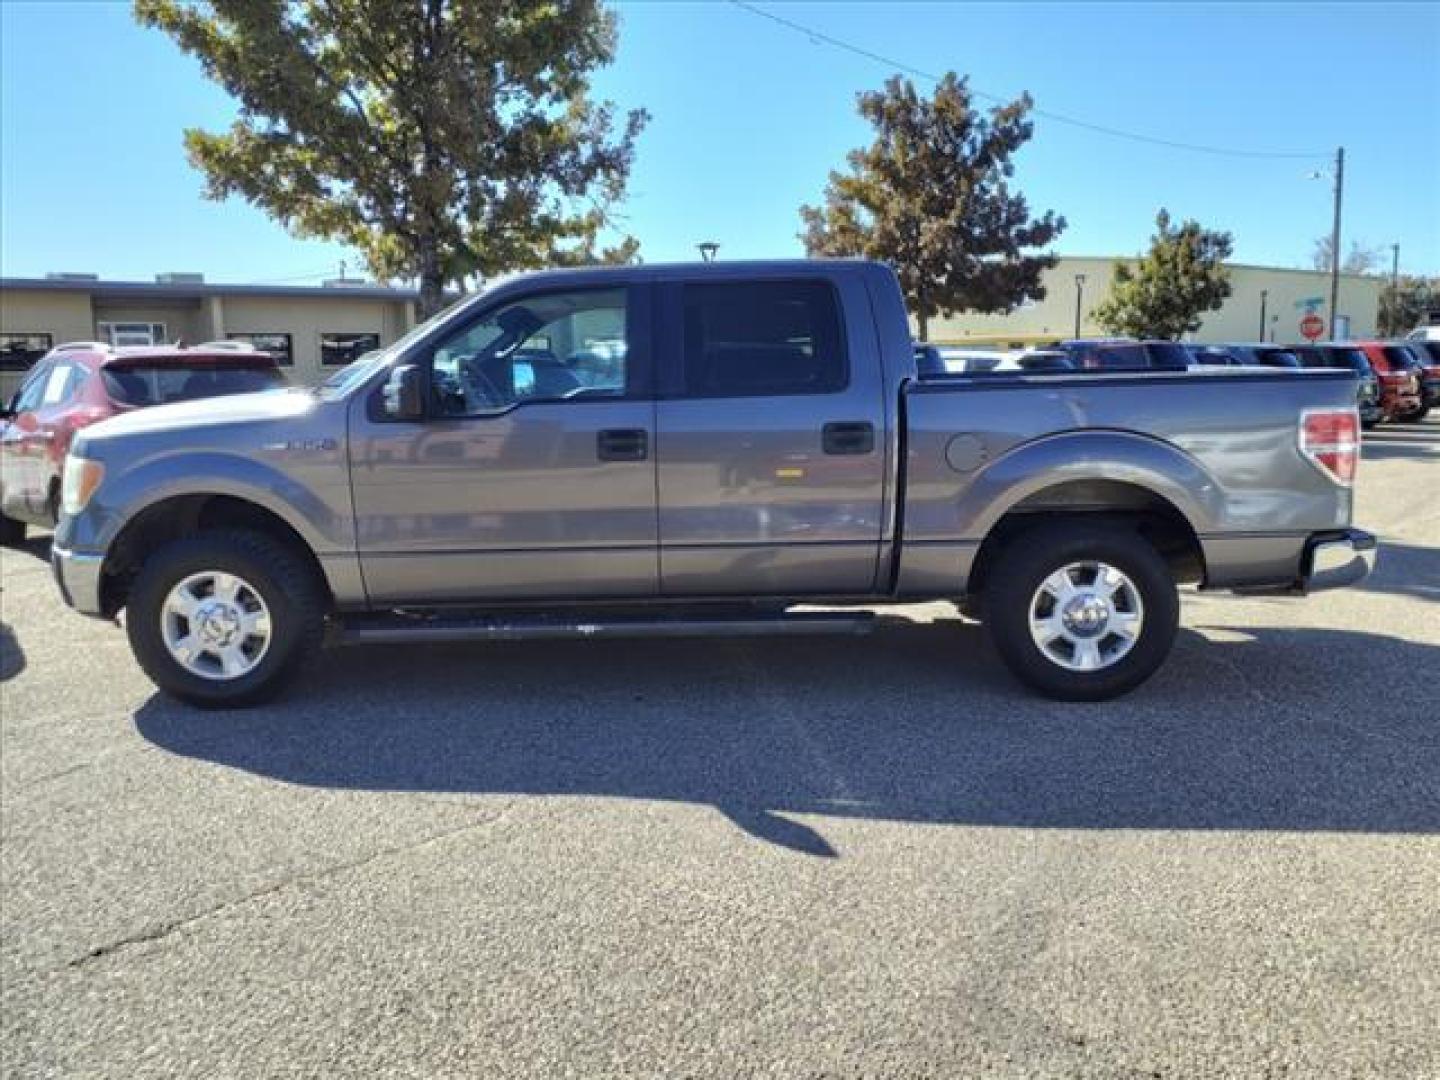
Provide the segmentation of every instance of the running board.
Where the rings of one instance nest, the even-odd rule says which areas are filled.
[[[805,612],[768,617],[624,617],[587,619],[521,615],[477,617],[429,616],[364,616],[345,621],[338,629],[336,641],[343,645],[584,639],[593,638],[660,638],[858,635],[869,633],[875,625],[872,612]]]

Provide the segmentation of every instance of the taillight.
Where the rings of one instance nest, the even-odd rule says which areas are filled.
[[[1357,412],[1353,409],[1317,409],[1302,411],[1299,430],[1299,448],[1302,454],[1331,479],[1340,484],[1348,486],[1353,482],[1359,455],[1359,426]]]

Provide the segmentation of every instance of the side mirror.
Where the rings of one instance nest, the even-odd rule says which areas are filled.
[[[421,420],[425,411],[422,389],[422,373],[420,367],[413,365],[402,365],[393,370],[383,388],[383,410],[387,417],[399,420]]]

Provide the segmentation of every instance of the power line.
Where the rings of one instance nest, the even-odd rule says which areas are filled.
[[[1161,138],[1094,123],[1074,117],[1034,107],[1031,111],[1037,116],[1090,131],[1137,142],[1194,152],[1225,156],[1252,158],[1299,159],[1327,157],[1330,153],[1319,151],[1265,151],[1211,146]],[[937,84],[941,77],[819,31],[759,7],[745,0],[729,0],[734,6],[809,37],[812,41],[823,43]],[[1007,104],[1007,99],[971,86],[970,91],[974,96],[999,104]]]

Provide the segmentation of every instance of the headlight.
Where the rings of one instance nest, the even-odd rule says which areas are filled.
[[[74,516],[82,511],[102,482],[105,468],[101,462],[86,458],[79,457],[72,453],[66,457],[62,482],[62,512]]]

